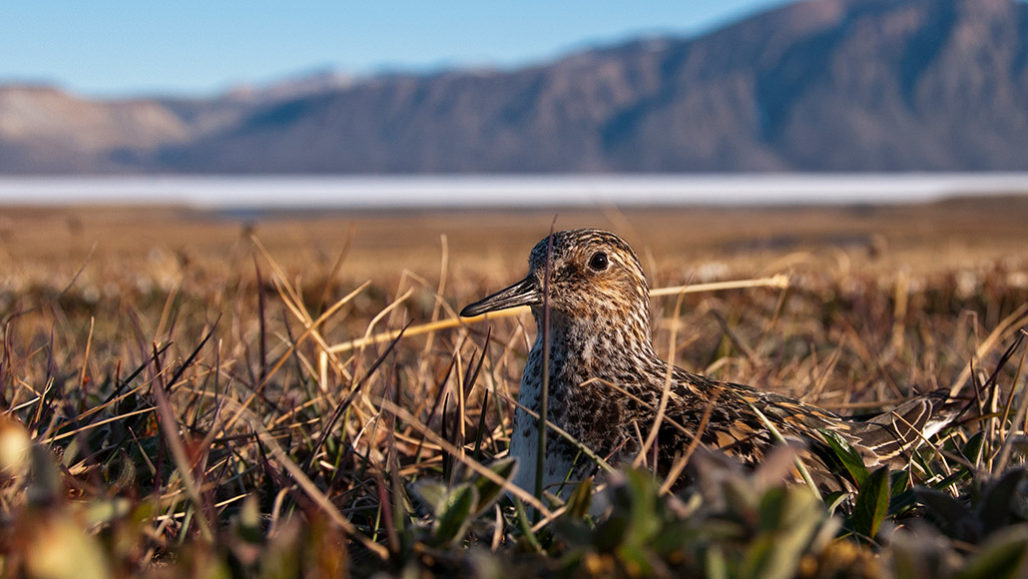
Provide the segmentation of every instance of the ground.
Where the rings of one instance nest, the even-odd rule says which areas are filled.
[[[766,287],[688,294],[675,319],[676,297],[654,297],[656,351],[669,353],[672,320],[681,321],[674,340],[675,362],[692,370],[797,396],[845,414],[866,412],[922,391],[946,387],[970,396],[1028,321],[1028,197],[998,197],[891,206],[363,212],[210,212],[178,207],[7,207],[0,215],[0,315],[4,334],[0,389],[11,432],[25,433],[46,451],[5,467],[0,507],[19,532],[0,541],[5,573],[36,573],[38,542],[61,531],[95,555],[96,570],[124,575],[194,569],[203,562],[243,575],[295,563],[292,552],[310,568],[368,571],[414,565],[422,571],[481,570],[496,560],[515,560],[518,572],[581,570],[630,574],[702,568],[759,559],[759,528],[739,531],[751,539],[711,544],[702,525],[749,509],[700,490],[688,507],[656,492],[634,473],[622,481],[626,512],[657,508],[662,527],[640,530],[641,544],[609,530],[610,523],[565,515],[531,533],[486,498],[490,487],[471,473],[473,458],[487,464],[505,453],[512,403],[533,327],[527,315],[465,325],[446,322],[461,307],[525,275],[528,251],[550,228],[601,227],[620,233],[637,249],[654,288],[786,274],[789,289]],[[932,509],[899,482],[874,526],[844,502],[830,518],[826,507],[797,498],[796,490],[726,473],[760,503],[800,508],[819,535],[802,536],[786,570],[828,573],[828,561],[844,552],[862,564],[896,572],[908,520],[933,521],[932,532],[958,544],[959,557],[933,562],[948,572],[990,560],[991,548],[1016,548],[1023,566],[1022,518],[1012,511],[992,518],[971,535],[926,517]],[[961,427],[906,483],[933,488],[979,517],[981,489],[1023,458],[1017,453],[1024,419],[1018,412],[1021,349],[997,374],[996,415]],[[350,341],[409,325],[406,338],[361,346]],[[672,526],[690,539],[667,547],[660,540]],[[954,466],[953,455],[977,444],[986,449]]]

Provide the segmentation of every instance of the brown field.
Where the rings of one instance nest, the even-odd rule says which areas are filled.
[[[455,465],[502,456],[523,358],[534,332],[529,315],[495,320],[481,373],[475,377],[489,323],[479,322],[353,348],[335,345],[410,325],[411,332],[524,275],[528,251],[551,228],[602,227],[621,233],[638,251],[654,288],[786,274],[790,289],[759,288],[690,294],[685,299],[675,346],[677,363],[711,375],[784,392],[847,413],[879,407],[923,390],[954,387],[968,393],[975,377],[985,378],[1028,320],[1028,197],[996,197],[916,205],[835,207],[598,209],[594,210],[345,212],[235,215],[173,207],[3,208],[0,212],[0,320],[5,338],[0,364],[0,401],[18,425],[56,457],[60,484],[39,482],[40,459],[34,458],[32,483],[0,487],[2,510],[23,536],[0,538],[0,564],[5,574],[36,571],[34,553],[68,511],[76,522],[105,506],[104,515],[67,533],[97,555],[97,569],[125,576],[180,562],[185,575],[196,561],[253,571],[282,563],[240,546],[240,524],[256,528],[254,542],[271,550],[314,549],[325,571],[343,567],[366,574],[381,555],[395,571],[410,563],[427,572],[468,565],[460,546],[473,544],[511,558],[524,547],[524,529],[510,522],[441,542],[405,483],[456,477]],[[1024,424],[1010,415],[954,436],[961,445],[976,431],[987,432],[989,451],[972,463],[976,474],[1007,466],[1000,449]],[[666,353],[675,297],[654,299],[657,351]],[[998,374],[1000,407],[1011,399],[1021,377],[1017,354]],[[568,545],[559,542],[538,547],[540,569],[552,570]],[[963,557],[974,558],[981,537],[956,537]],[[631,574],[632,566],[599,550],[600,564]],[[890,565],[866,550],[855,556],[868,565]],[[17,482],[16,466],[0,465],[2,476]],[[823,544],[810,564],[828,565]],[[924,473],[910,482],[926,485],[937,479]],[[301,531],[287,526],[296,519],[308,523]]]
[[[546,234],[555,218],[557,228],[598,227],[616,231],[631,242],[649,270],[652,286],[790,272],[842,275],[867,273],[889,281],[899,274],[916,278],[996,266],[1023,272],[1028,238],[1028,197],[1001,197],[981,199],[959,199],[924,205],[829,207],[599,209],[595,210],[350,212],[257,214],[247,217],[175,207],[5,208],[0,213],[0,261],[7,283],[63,289],[79,274],[76,285],[82,290],[123,273],[169,285],[201,273],[214,276],[252,272],[254,249],[249,237],[253,234],[295,279],[302,284],[332,282],[346,286],[369,280],[386,291],[407,270],[437,285],[445,250],[447,283],[455,289],[441,296],[452,305],[475,295],[465,284],[501,284],[522,272],[530,247]]]
[[[394,271],[393,267],[437,271],[441,235],[447,235],[452,258],[461,266],[480,267],[485,261],[523,258],[527,248],[547,232],[554,218],[558,228],[599,227],[618,232],[661,267],[711,259],[739,262],[758,257],[779,257],[798,251],[818,255],[841,250],[859,261],[868,256],[861,250],[878,244],[877,260],[865,260],[885,268],[906,267],[920,272],[947,267],[962,267],[1009,254],[1018,255],[1028,234],[1024,225],[1028,214],[1027,197],[960,198],[927,204],[884,206],[801,207],[583,209],[455,211],[422,210],[383,212],[354,211],[239,213],[194,210],[180,207],[77,207],[55,208],[4,207],[0,213],[0,236],[6,264],[23,265],[42,260],[50,263],[67,261],[76,267],[95,244],[94,258],[137,263],[150,257],[152,250],[173,252],[183,256],[224,262],[249,248],[247,237],[254,233],[288,265],[302,267],[334,258],[352,236],[347,274],[373,276]],[[918,253],[926,249],[945,259],[925,264]]]

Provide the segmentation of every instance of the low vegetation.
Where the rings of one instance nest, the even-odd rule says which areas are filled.
[[[488,220],[473,224],[465,216],[416,228],[418,216],[241,224],[188,217],[140,222],[135,211],[124,222],[103,221],[97,212],[66,220],[55,209],[3,225],[0,280],[0,572],[4,577],[354,576],[1018,577],[1028,574],[1027,396],[1028,260],[1016,230],[987,224],[927,234],[915,244],[895,212],[851,214],[829,239],[805,221],[757,212],[721,215],[693,234],[711,239],[730,222],[736,234],[685,248],[655,241],[674,223],[673,215],[570,215],[557,224],[586,222],[620,229],[641,248],[655,288],[730,279],[788,276],[788,286],[687,293],[674,332],[675,297],[654,297],[657,351],[700,373],[775,390],[846,414],[866,414],[916,394],[944,387],[975,400],[973,412],[911,457],[909,469],[868,471],[843,444],[835,449],[857,492],[820,496],[792,480],[793,449],[783,447],[755,472],[703,451],[694,456],[695,481],[676,495],[663,490],[659,477],[631,468],[581,483],[566,501],[503,491],[515,464],[505,459],[513,402],[534,327],[527,315],[454,323],[454,310],[523,274],[526,252],[552,220],[522,215],[534,227],[513,241],[473,245],[453,240],[488,239]],[[56,225],[49,247],[26,241],[43,234],[26,224],[45,218]],[[413,241],[452,231],[452,240],[427,246]]]

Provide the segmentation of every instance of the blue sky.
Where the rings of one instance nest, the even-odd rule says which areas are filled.
[[[154,93],[209,94],[240,83],[260,83],[316,70],[335,69],[360,75],[386,69],[423,69],[471,65],[515,66],[550,58],[592,44],[605,44],[642,34],[660,33],[695,34],[748,14],[782,4],[786,0],[517,0],[410,0],[350,1],[188,0],[165,2],[94,0],[4,0],[0,2],[0,82],[30,81],[52,83],[79,93],[96,96],[117,96]]]

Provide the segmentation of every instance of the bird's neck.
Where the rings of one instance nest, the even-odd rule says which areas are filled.
[[[588,318],[567,316],[555,310],[550,315],[547,341],[549,348],[550,373],[559,374],[574,373],[583,378],[613,379],[612,373],[631,371],[630,365],[659,360],[652,348],[648,315],[640,315],[629,319],[605,317],[601,314]],[[544,328],[542,316],[537,316],[538,333],[533,348],[534,355],[541,356],[544,348]]]

